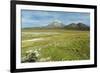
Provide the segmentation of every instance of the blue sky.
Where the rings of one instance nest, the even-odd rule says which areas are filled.
[[[45,26],[49,24],[51,22],[55,20],[59,20],[60,21],[66,25],[70,24],[71,23],[76,23],[81,22],[89,26],[90,24],[90,13],[86,13],[82,12],[81,13],[77,12],[67,12],[53,11],[43,11],[29,10],[21,10],[21,18],[22,28],[29,27],[36,27]]]

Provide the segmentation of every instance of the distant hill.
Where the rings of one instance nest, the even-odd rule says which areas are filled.
[[[26,29],[60,29],[73,30],[89,30],[90,28],[90,27],[83,23],[71,23],[67,25],[63,24],[62,22],[58,20],[55,20],[53,21],[47,25],[42,27],[37,27],[25,28]]]
[[[89,30],[90,28],[90,27],[83,23],[73,23],[66,25],[62,23],[62,22],[58,20],[55,20],[46,26],[44,27],[47,28],[58,28],[62,29],[75,30]]]
[[[65,26],[64,28],[67,29],[80,30],[89,30],[91,28],[85,24],[81,23],[76,23],[78,24],[74,23],[72,23],[70,24]]]
[[[63,28],[65,26],[62,22],[58,20],[55,20],[46,26],[44,27],[49,28]]]

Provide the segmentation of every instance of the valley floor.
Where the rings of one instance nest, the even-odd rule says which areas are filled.
[[[86,60],[90,59],[90,36],[89,31],[82,31],[66,30],[62,30],[58,29],[60,30],[22,30],[22,39],[21,54],[21,58],[22,62],[39,62],[56,61],[67,61],[71,60],[69,61],[78,60]]]

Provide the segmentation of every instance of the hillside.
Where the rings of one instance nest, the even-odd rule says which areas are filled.
[[[47,25],[42,27],[37,27],[25,28],[22,29],[60,29],[73,30],[89,30],[90,28],[90,27],[83,23],[71,23],[67,25],[66,25],[60,21],[59,20],[55,20],[51,22]]]
[[[65,26],[64,28],[67,29],[80,30],[89,30],[90,29],[89,26],[85,25],[87,24],[79,23],[75,24],[77,23],[72,23],[70,24]]]
[[[60,21],[56,20],[52,22],[46,26],[44,27],[47,28],[58,28],[62,29],[75,30],[89,30],[89,26],[85,25],[87,24],[81,23],[71,23],[67,25],[66,25]]]
[[[58,20],[54,20],[54,21],[47,25],[46,28],[63,28],[65,26],[62,22]]]

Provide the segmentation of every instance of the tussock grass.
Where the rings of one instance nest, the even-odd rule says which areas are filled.
[[[56,29],[58,30],[31,30],[30,32],[34,33],[35,32],[42,32],[59,33],[59,34],[35,34],[37,35],[33,34],[22,34],[22,41],[25,40],[38,38],[42,38],[45,40],[38,41],[34,41],[22,42],[21,53],[22,60],[26,55],[27,57],[26,53],[27,51],[32,50],[33,54],[34,53],[36,49],[39,54],[37,57],[36,61],[34,62],[39,62],[43,61],[41,62],[50,61],[64,61],[79,60],[85,60],[90,59],[90,40],[89,31],[82,31],[64,30],[58,29],[60,30]],[[30,31],[28,30],[24,30],[21,32],[25,32],[27,33]]]

